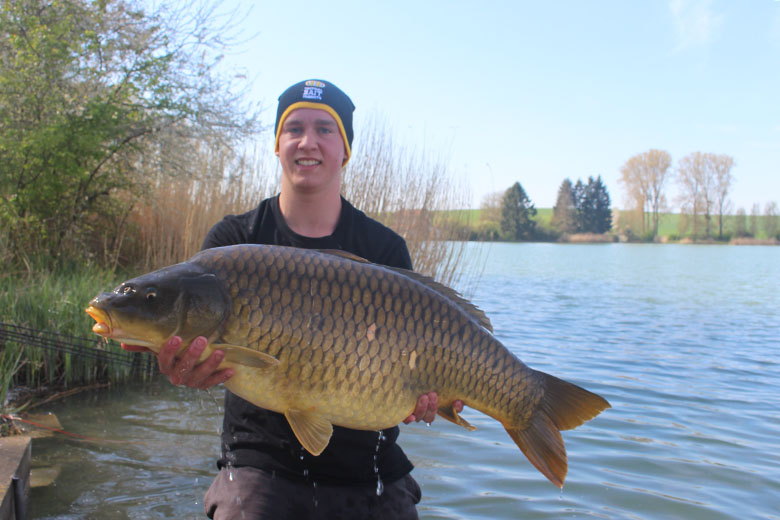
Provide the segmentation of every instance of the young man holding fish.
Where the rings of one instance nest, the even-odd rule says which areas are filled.
[[[205,496],[205,508],[210,518],[296,519],[327,518],[417,519],[415,504],[420,500],[420,488],[409,473],[413,467],[397,444],[398,426],[380,433],[335,427],[329,446],[317,458],[304,450],[298,443],[284,415],[261,409],[227,391],[219,475]],[[268,244],[317,249],[339,249],[362,257],[374,263],[407,269],[413,268],[405,242],[399,235],[353,208],[340,194],[342,171],[351,154],[353,101],[333,84],[319,80],[308,80],[289,87],[280,97],[276,121],[276,152],[282,168],[280,195],[264,200],[256,209],[242,215],[228,215],[210,230],[202,249],[247,243]],[[205,337],[198,337],[177,357],[182,339],[174,336],[158,355],[161,370],[175,384],[204,389],[225,382],[234,374],[231,369],[217,370],[225,354],[217,350],[202,363],[197,362],[207,345]],[[421,396],[413,413],[404,422],[433,421],[437,412],[437,394],[433,392]],[[456,411],[462,411],[462,402],[455,402]],[[143,348],[124,345],[129,351]]]

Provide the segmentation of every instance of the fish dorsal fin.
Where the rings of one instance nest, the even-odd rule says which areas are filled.
[[[492,333],[493,331],[492,325],[489,319],[484,312],[469,301],[461,296],[458,292],[440,283],[429,277],[416,272],[400,268],[374,264],[380,267],[391,270],[415,280],[428,287],[452,301],[473,318],[483,327]],[[339,250],[319,250],[320,252],[337,256],[362,263],[371,264],[373,263],[361,257],[345,251]]]
[[[313,411],[304,411],[293,409],[288,409],[284,413],[296,437],[303,447],[311,454],[317,456],[327,447],[333,431],[332,423],[323,416]]]
[[[272,356],[246,347],[229,344],[213,344],[212,347],[217,350],[222,350],[225,354],[224,361],[246,366],[263,369],[273,367],[279,364],[279,360]]]
[[[410,278],[428,287],[449,299],[473,318],[483,327],[492,333],[493,329],[490,320],[484,312],[472,303],[460,295],[457,291],[438,282],[428,276],[412,271],[404,269],[392,267],[385,267]]]
[[[321,249],[323,250],[318,250],[319,252],[344,258],[354,261],[369,264],[373,263],[364,258],[349,252],[341,250],[333,249]]]

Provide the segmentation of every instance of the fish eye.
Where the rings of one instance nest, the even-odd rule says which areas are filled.
[[[157,296],[157,290],[154,288],[147,288],[144,294],[144,298],[149,302],[153,302],[156,300]]]

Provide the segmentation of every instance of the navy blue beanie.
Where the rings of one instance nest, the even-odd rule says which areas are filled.
[[[333,84],[322,80],[306,80],[295,84],[284,91],[279,98],[275,127],[275,150],[278,151],[279,141],[282,126],[284,121],[291,112],[299,108],[311,108],[323,110],[329,113],[336,121],[345,144],[347,156],[344,165],[350,157],[353,135],[352,118],[355,107],[350,98],[341,90]]]

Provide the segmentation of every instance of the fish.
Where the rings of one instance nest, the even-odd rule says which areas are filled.
[[[284,414],[301,445],[312,455],[319,455],[328,444],[335,425],[353,429],[379,431],[399,424],[412,413],[420,395],[433,391],[438,392],[438,415],[468,430],[476,430],[454,407],[456,399],[500,422],[534,467],[557,486],[562,488],[568,468],[567,455],[560,431],[576,428],[611,406],[603,397],[554,376],[529,368],[496,338],[486,314],[454,290],[414,271],[378,265],[344,251],[304,249],[269,245],[246,244],[203,250],[188,260],[136,277],[92,298],[86,311],[95,321],[92,330],[98,335],[159,352],[168,339],[178,334],[182,339],[182,350],[197,336],[209,338],[201,362],[217,349],[226,353],[219,368],[232,368],[235,374],[223,384],[228,390],[259,407]]]

